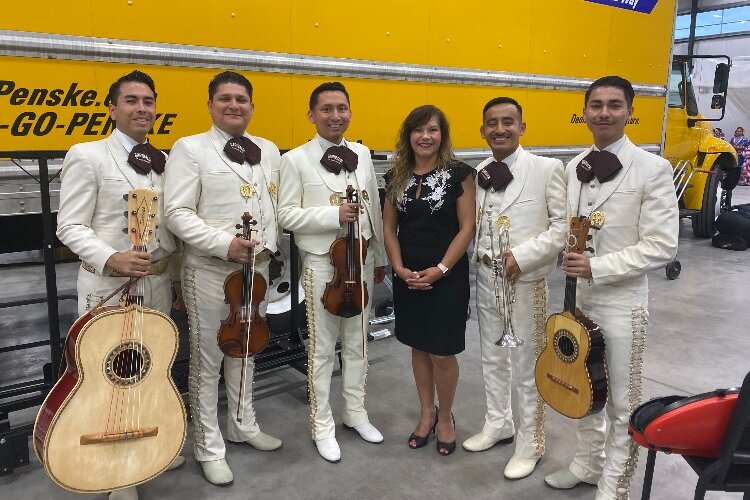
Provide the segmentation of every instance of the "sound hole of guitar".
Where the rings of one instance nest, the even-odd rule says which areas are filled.
[[[562,329],[555,332],[554,341],[555,351],[558,357],[563,361],[567,363],[572,363],[578,358],[579,348],[578,342],[570,331]]]
[[[119,345],[110,351],[105,364],[106,377],[114,386],[122,388],[131,387],[139,383],[148,373],[151,367],[151,357],[149,351],[142,345],[134,342]]]

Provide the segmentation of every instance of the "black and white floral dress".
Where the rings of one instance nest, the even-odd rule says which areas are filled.
[[[458,232],[457,199],[463,195],[462,181],[475,170],[462,162],[454,162],[446,169],[434,170],[422,175],[413,174],[397,207],[398,223],[398,237],[404,266],[414,271],[420,271],[437,265]],[[406,283],[393,274],[395,318],[395,333],[398,340],[407,345],[425,352],[438,355],[452,355],[464,351],[465,325],[469,299],[469,269],[468,258],[465,253],[448,275],[435,282],[432,289],[427,291],[408,290]]]

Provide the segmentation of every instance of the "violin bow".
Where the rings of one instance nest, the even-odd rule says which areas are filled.
[[[249,352],[252,316],[253,315],[252,306],[252,300],[254,289],[254,278],[256,258],[255,248],[253,246],[250,262],[242,266],[249,266],[248,272],[243,273],[245,293],[247,304],[242,304],[245,310],[246,318],[245,353]],[[242,357],[242,368],[241,379],[237,410],[236,421],[241,424],[244,418],[245,407],[244,402],[246,391],[246,375],[248,360],[248,355]],[[253,242],[253,233],[258,231],[250,228],[249,219],[246,223],[243,218],[243,224],[246,229],[248,238]]]

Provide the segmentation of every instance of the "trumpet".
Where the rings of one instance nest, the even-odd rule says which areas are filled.
[[[499,238],[500,252],[499,259],[496,253],[495,249],[493,229],[494,223],[491,210],[487,210],[487,218],[489,230],[491,256],[493,264],[492,269],[494,284],[497,313],[504,315],[504,330],[500,339],[494,343],[502,347],[518,347],[523,345],[524,341],[520,339],[514,334],[512,326],[512,305],[515,300],[515,289],[506,276],[505,259],[504,255],[505,251],[510,249],[509,220],[502,221]]]

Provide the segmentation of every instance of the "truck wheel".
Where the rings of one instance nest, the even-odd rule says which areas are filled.
[[[394,312],[394,305],[392,299],[382,299],[375,307],[375,317],[383,317],[388,316]]]
[[[666,266],[666,275],[667,279],[672,280],[676,279],[679,277],[681,270],[681,264],[679,260],[675,260],[671,262]]]
[[[715,224],[716,217],[719,215],[717,196],[723,172],[721,165],[715,165],[705,185],[702,204],[700,212],[692,215],[692,226],[695,237],[700,238],[710,238],[716,233]]]

